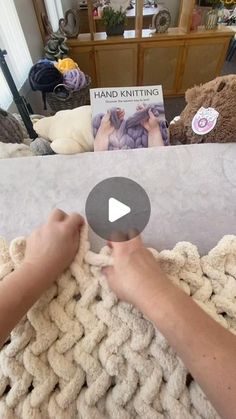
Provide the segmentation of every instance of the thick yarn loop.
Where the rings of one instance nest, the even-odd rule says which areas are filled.
[[[79,250],[71,266],[31,309],[12,332],[10,338],[5,344],[0,353],[0,417],[6,419],[66,419],[78,418],[85,419],[139,419],[187,419],[194,418],[215,419],[219,417],[198,385],[193,379],[166,340],[140,312],[129,304],[120,301],[110,290],[101,270],[103,266],[112,265],[113,261],[110,248],[105,246],[98,255],[92,252],[87,237],[87,227],[84,227],[81,234]],[[234,334],[236,333],[236,236],[225,236],[207,256],[200,257],[197,248],[188,242],[178,243],[173,250],[159,252],[149,249],[172,281],[189,295],[211,316]],[[0,278],[4,278],[10,271],[22,263],[25,250],[25,238],[20,238],[13,241],[9,247],[4,239],[0,239]]]

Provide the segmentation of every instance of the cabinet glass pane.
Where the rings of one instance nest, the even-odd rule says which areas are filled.
[[[223,51],[225,47],[225,44],[221,42],[217,43],[217,41],[214,43],[207,43],[194,45],[189,45],[187,48],[187,53],[185,69],[182,82],[181,91],[185,91],[192,86],[207,82],[216,77],[217,73],[219,60],[222,56]]]
[[[143,85],[162,84],[165,93],[170,93],[175,92],[175,85],[176,73],[181,47],[177,46],[155,47],[150,48],[148,46],[144,48],[144,60]]]
[[[99,87],[112,87],[129,86],[136,85],[137,81],[137,49],[136,45],[112,45],[114,46],[100,47],[96,47],[96,68],[97,70]]]

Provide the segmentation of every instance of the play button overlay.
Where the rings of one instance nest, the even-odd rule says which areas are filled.
[[[97,235],[106,240],[110,240],[119,242],[127,240],[134,237],[142,232],[146,226],[150,218],[151,208],[149,197],[141,185],[128,178],[120,177],[114,177],[103,180],[95,186],[90,193],[87,199],[85,208],[86,216],[88,223],[91,228]]]
[[[114,198],[110,198],[109,200],[109,204],[108,215],[109,222],[114,222],[123,217],[131,212],[131,208]]]

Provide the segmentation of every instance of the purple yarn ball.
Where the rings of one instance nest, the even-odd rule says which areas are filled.
[[[84,87],[85,87],[87,83],[85,74],[80,70],[78,69],[72,69],[74,70],[70,70],[64,73],[63,78],[63,80],[64,84],[73,90],[79,90]]]

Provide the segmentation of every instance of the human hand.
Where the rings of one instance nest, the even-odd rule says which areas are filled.
[[[33,232],[28,238],[26,242],[26,249],[23,263],[24,267],[28,267],[32,271],[40,273],[46,278],[47,282],[50,281],[52,282],[70,265],[74,258],[78,249],[79,241],[80,229],[84,221],[81,215],[75,213],[68,215],[64,212],[58,209],[54,209],[50,215],[47,222],[42,226],[35,230]]]
[[[113,133],[114,129],[113,125],[111,124],[110,117],[110,111],[107,111],[107,112],[103,117],[101,121],[101,123],[99,129],[99,134],[103,135],[108,136]]]
[[[114,265],[110,267],[103,268],[103,271],[107,278],[110,287],[121,300],[128,302],[134,305],[148,316],[150,313],[151,302],[154,301],[156,305],[156,299],[161,298],[162,294],[171,284],[161,269],[159,264],[151,253],[144,247],[140,237],[135,238],[125,242],[112,242]]]
[[[149,112],[149,116],[148,119],[147,119],[141,123],[144,128],[149,132],[158,131],[160,131],[160,128],[158,119],[153,113],[150,108]]]

